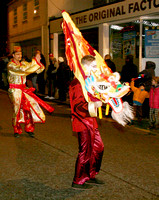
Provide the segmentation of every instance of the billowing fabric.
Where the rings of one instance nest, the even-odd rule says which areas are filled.
[[[112,108],[113,112],[112,117],[119,123],[125,126],[127,122],[134,118],[133,117],[132,108],[128,106],[124,107],[126,104],[123,103],[121,98],[129,92],[130,88],[129,83],[121,84],[120,79],[120,74],[117,72],[113,72],[107,65],[102,57],[83,37],[81,33],[74,23],[69,15],[66,11],[62,11],[63,21],[62,26],[65,37],[65,51],[67,62],[70,68],[73,72],[75,76],[79,81],[82,87],[84,97],[85,97],[86,101],[92,104],[93,100],[90,98],[89,94],[90,94],[97,99],[104,103],[108,103]],[[90,55],[94,57],[96,62],[96,68],[90,71],[90,75],[88,77],[88,70],[85,65],[81,63],[81,59],[86,55]],[[97,109],[92,109],[90,113],[92,117],[97,116]]]
[[[44,70],[44,66],[40,63],[38,63],[34,58],[31,63],[25,62],[26,61],[22,62],[18,65],[13,61],[9,62],[8,65],[8,75],[9,89],[8,91],[10,99],[13,105],[14,112],[13,113],[13,118],[12,123],[14,128],[14,132],[21,134],[22,133],[22,129],[21,128],[20,123],[25,123],[25,130],[28,132],[33,132],[34,128],[34,123],[44,123],[45,121],[45,116],[42,110],[39,105],[40,104],[51,112],[54,110],[53,108],[38,98],[33,92],[36,89],[32,88],[27,89],[25,85],[26,81],[26,76],[32,73],[40,73]]]
[[[70,99],[72,118],[72,123],[73,131],[78,132],[79,153],[76,161],[75,174],[73,182],[76,184],[83,184],[83,183],[91,178],[95,178],[95,175],[99,172],[101,164],[104,148],[104,146],[99,132],[97,128],[98,127],[97,123],[96,118],[90,117],[88,110],[88,103],[85,99],[83,93],[81,85],[78,80],[79,79],[75,79],[71,82],[69,91],[70,93]]]

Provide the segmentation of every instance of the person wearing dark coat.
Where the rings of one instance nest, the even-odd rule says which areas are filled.
[[[45,69],[42,73],[38,74],[37,79],[39,91],[37,91],[41,94],[45,94],[45,78],[44,80]],[[45,67],[46,69],[46,61],[44,55],[38,50],[36,51],[41,53],[41,60],[40,61]]]
[[[105,61],[107,65],[112,71],[112,72],[116,72],[116,67],[114,63],[111,59],[111,56],[108,54],[106,54],[104,60],[105,58]]]
[[[49,100],[54,99],[55,99],[56,82],[56,77],[57,71],[56,62],[57,62],[56,58],[50,56],[50,65],[48,67],[47,73],[48,89],[48,96],[44,97],[47,99],[51,99]]]
[[[155,63],[151,61],[147,61],[146,64],[145,69],[138,74],[140,75],[144,78],[142,78],[138,80],[139,84],[142,83],[144,83],[145,87],[145,89],[148,93],[150,91],[152,84],[152,77],[156,76],[155,75],[155,71],[156,65]],[[143,117],[145,118],[149,118],[149,109],[150,111],[149,102],[149,98],[146,98],[143,104]]]
[[[60,57],[58,58],[59,66],[57,70],[57,87],[59,90],[59,100],[62,101],[66,101],[67,85],[68,77],[67,70],[67,66],[64,62],[64,61],[63,57]]]
[[[121,82],[126,82],[130,83],[132,78],[134,78],[138,77],[138,68],[133,62],[133,56],[131,55],[127,55],[125,60],[125,64],[122,68],[121,75]],[[125,101],[127,101],[131,106],[133,103],[133,92],[130,92],[122,98],[124,102]]]
[[[145,85],[145,90],[149,92],[151,87],[152,79],[153,76],[155,76],[155,71],[156,65],[155,63],[151,61],[147,61],[146,64],[145,69],[138,74],[143,75],[142,83],[143,81]]]
[[[133,56],[131,55],[127,55],[125,60],[125,64],[122,68],[121,75],[121,80],[122,82],[126,82],[130,83],[132,78],[134,78],[138,77],[138,68],[133,62]]]

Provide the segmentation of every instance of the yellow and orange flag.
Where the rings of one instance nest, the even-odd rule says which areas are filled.
[[[62,26],[65,37],[65,53],[68,65],[73,72],[75,76],[81,84],[83,92],[85,98],[88,103],[92,101],[89,97],[88,92],[90,92],[88,88],[91,88],[91,93],[94,97],[98,99],[104,103],[108,103],[112,108],[114,112],[113,114],[121,115],[121,118],[126,121],[127,120],[129,121],[131,117],[127,117],[120,114],[123,113],[124,107],[121,99],[124,95],[128,93],[130,88],[128,84],[121,84],[119,80],[120,80],[120,76],[118,72],[113,73],[99,53],[84,39],[81,33],[72,20],[69,14],[65,10],[62,13],[63,18],[63,22]],[[97,65],[97,71],[92,73],[91,77],[89,79],[86,75],[87,70],[81,63],[81,59],[87,55],[91,55],[95,57]],[[117,121],[123,125],[126,123]],[[126,109],[129,109],[129,106],[125,106]],[[112,118],[117,118],[116,116]]]

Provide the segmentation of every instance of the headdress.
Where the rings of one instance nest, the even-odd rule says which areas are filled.
[[[13,53],[20,52],[21,52],[21,46],[14,46],[13,49]]]
[[[50,52],[49,57],[50,58],[54,57],[52,52],[51,54]]]

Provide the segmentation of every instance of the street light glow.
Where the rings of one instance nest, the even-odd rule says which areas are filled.
[[[36,8],[34,11],[34,14],[38,13],[37,12]]]

